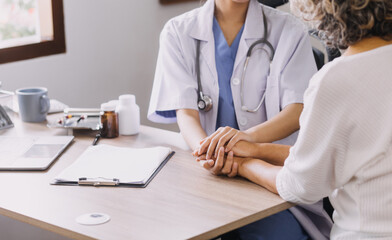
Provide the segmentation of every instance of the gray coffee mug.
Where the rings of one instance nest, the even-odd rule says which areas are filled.
[[[22,120],[26,122],[42,122],[46,120],[47,111],[48,113],[50,107],[50,103],[49,99],[47,95],[48,91],[46,88],[40,87],[32,87],[28,88],[24,88],[16,90],[16,93],[18,97],[19,110],[19,114]]]

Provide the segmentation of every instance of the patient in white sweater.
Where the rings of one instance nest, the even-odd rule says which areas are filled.
[[[305,94],[304,108],[300,120],[301,130],[296,143],[292,148],[283,168],[279,172],[276,178],[276,187],[280,196],[288,201],[299,203],[312,203],[327,195],[335,209],[333,217],[335,224],[332,229],[331,239],[367,239],[373,237],[380,239],[392,239],[392,57],[392,44],[375,49],[348,56],[344,56],[330,63],[313,77]]]
[[[326,43],[346,50],[343,56],[326,65],[312,79],[304,97],[304,109],[300,118],[300,131],[296,144],[292,147],[273,144],[259,144],[239,141],[226,156],[221,148],[216,159],[203,162],[203,166],[214,174],[223,174],[231,176],[240,175],[278,194],[284,199],[291,202],[311,204],[327,196],[336,210],[333,215],[334,223],[331,234],[331,239],[392,239],[392,0],[353,0],[349,1],[317,0],[292,0],[291,5],[306,19],[313,19]]]

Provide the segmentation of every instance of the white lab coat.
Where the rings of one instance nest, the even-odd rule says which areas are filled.
[[[245,24],[234,65],[231,85],[236,116],[240,130],[245,130],[261,123],[273,117],[290,103],[303,103],[303,94],[312,75],[317,71],[306,28],[301,22],[289,14],[264,6],[263,7],[268,23],[268,39],[276,50],[275,56],[270,69],[268,57],[263,50],[254,49],[244,79],[244,104],[249,108],[256,108],[265,90],[266,92],[265,102],[259,110],[255,113],[246,112],[241,109],[240,92],[240,81],[248,48],[254,42],[262,38],[264,33],[262,10],[262,5],[255,0],[251,0],[248,10]],[[208,0],[202,7],[191,11],[172,19],[167,23],[162,31],[160,39],[160,47],[148,116],[151,121],[162,123],[176,123],[176,117],[169,118],[158,115],[155,111],[167,111],[181,109],[197,109],[197,84],[195,67],[196,47],[196,40],[201,40],[200,70],[203,93],[211,97],[213,102],[213,108],[207,113],[200,111],[200,118],[202,126],[208,135],[215,132],[218,107],[219,91],[218,79],[215,62],[215,49],[212,25],[214,10],[214,0]],[[296,133],[279,142],[292,145],[298,135]],[[268,48],[264,47],[268,52]]]
[[[236,116],[240,130],[248,129],[274,117],[286,106],[293,103],[303,103],[303,94],[307,87],[310,79],[317,70],[306,28],[299,20],[289,14],[261,5],[255,0],[251,0],[233,69],[231,85]],[[160,46],[154,82],[148,114],[148,119],[155,122],[164,123],[176,123],[176,117],[162,117],[157,111],[171,111],[179,109],[191,109],[198,110],[197,103],[197,81],[195,68],[196,52],[196,40],[200,40],[200,75],[204,95],[211,96],[213,103],[213,108],[208,112],[199,112],[202,127],[209,136],[216,130],[216,122],[218,109],[219,89],[217,72],[215,62],[215,49],[214,36],[212,31],[214,8],[214,0],[208,0],[202,7],[173,18],[167,23],[161,33],[160,40]],[[328,239],[332,223],[322,207],[322,202],[313,205],[291,208],[291,211],[310,235],[312,239]],[[255,114],[242,111],[240,97],[241,76],[248,49],[253,42],[262,38],[264,33],[262,7],[268,23],[268,40],[273,46],[276,52],[270,68],[268,58],[264,51],[254,49],[249,63],[244,82],[244,104],[251,109],[257,106],[265,90],[266,92],[265,102]],[[294,145],[297,136],[297,132],[278,142],[284,144]]]

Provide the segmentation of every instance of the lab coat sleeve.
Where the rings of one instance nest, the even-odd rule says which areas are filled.
[[[290,153],[276,179],[277,190],[281,197],[287,201],[299,203],[311,204],[331,194],[333,190],[344,184],[335,176],[342,176],[341,172],[345,170],[348,181],[354,170],[345,165],[345,161],[347,146],[347,136],[349,136],[352,128],[347,127],[347,117],[344,116],[347,110],[344,106],[338,103],[344,103],[345,93],[335,85],[316,77],[323,74],[318,73],[311,81],[309,87],[306,91],[305,96],[304,109],[300,118],[300,131],[297,141],[294,146],[290,149]]]
[[[286,64],[283,68],[280,79],[280,109],[282,109],[288,105],[294,103],[303,103],[303,95],[308,86],[309,81],[313,75],[317,72],[317,69],[312,51],[312,47],[307,32],[301,27],[296,26],[287,32],[292,34],[292,36],[283,36],[285,39],[290,39],[289,41],[297,44],[288,44],[287,45],[287,40],[284,41],[286,45],[291,47],[284,49],[287,59]]]
[[[175,110],[180,109],[193,109],[197,110],[197,83],[191,69],[186,64],[186,58],[192,56],[186,56],[187,53],[185,52],[183,47],[190,43],[193,39],[191,39],[187,42],[181,41],[178,33],[172,21],[169,21],[165,26],[160,35],[160,45],[154,81],[148,114],[148,119],[154,122],[163,123],[172,123],[176,122],[176,117]]]

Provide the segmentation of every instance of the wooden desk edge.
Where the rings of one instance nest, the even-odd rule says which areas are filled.
[[[288,202],[284,202],[274,207],[261,212],[259,212],[230,223],[221,227],[214,229],[194,237],[190,238],[190,240],[202,240],[215,238],[223,234],[239,228],[259,220],[265,218],[274,214],[292,207],[296,205],[295,204]]]
[[[71,230],[62,228],[51,224],[49,223],[38,220],[12,211],[4,209],[5,208],[0,208],[0,214],[2,215],[18,221],[23,222],[42,229],[73,239],[84,240],[95,240],[95,238],[92,238],[85,235],[80,234]]]
[[[284,202],[276,206],[265,211],[256,213],[233,222],[223,226],[209,231],[194,237],[190,238],[190,240],[199,240],[210,239],[215,238],[223,234],[244,226],[248,224],[259,220],[272,215],[279,212],[287,209],[296,205],[288,202]],[[5,208],[0,208],[0,214],[2,215],[18,221],[23,222],[42,229],[73,239],[88,240],[95,240],[95,239],[82,234],[80,234],[71,230],[62,228],[30,217],[22,215],[18,213],[4,209]]]

